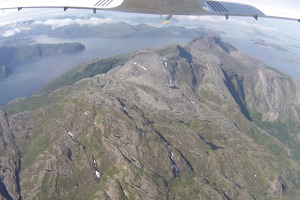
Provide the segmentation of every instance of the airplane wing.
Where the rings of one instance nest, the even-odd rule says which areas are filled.
[[[286,19],[291,20],[295,20],[299,21],[300,17],[298,10],[300,7],[298,9],[289,7],[281,7],[283,4],[279,1],[277,1],[277,7],[276,5],[276,1],[265,0],[259,2],[264,2],[261,4],[256,0],[249,1],[239,0],[226,1],[222,0],[218,1],[210,0],[198,0],[199,4],[212,15],[224,15],[227,19],[231,16],[251,16],[257,19],[260,17],[269,18]]]
[[[24,8],[62,8],[66,11],[68,8],[85,9],[111,9],[117,7],[122,4],[124,0],[50,0],[18,0],[8,0],[6,1],[0,1],[0,10],[13,9],[18,9],[19,11]]]
[[[231,16],[250,16],[256,19],[261,17],[270,18],[274,18],[296,20],[300,22],[300,15],[298,11],[290,12],[288,8],[283,12],[278,3],[279,8],[270,13],[270,7],[276,5],[276,1],[270,0],[253,0],[249,1],[243,0],[179,0],[50,0],[4,0],[0,1],[0,10],[13,9],[21,10],[25,8],[63,8],[65,11],[70,8],[85,9],[92,9],[94,13],[97,10],[110,10],[123,12],[140,13],[152,14],[169,15],[210,15],[225,16],[227,20]],[[265,6],[259,6],[260,2],[269,2],[269,5]]]

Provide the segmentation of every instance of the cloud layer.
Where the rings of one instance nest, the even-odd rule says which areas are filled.
[[[105,19],[93,17],[86,19],[73,19],[69,18],[61,19],[48,19],[44,21],[37,21],[33,24],[40,25],[42,25],[51,26],[53,30],[54,29],[61,27],[72,25],[76,25],[82,26],[87,25],[94,26],[107,23],[115,23],[115,21],[114,20],[105,18]]]
[[[22,32],[24,30],[29,30],[33,28],[37,25],[50,26],[51,26],[52,30],[54,30],[60,27],[62,27],[72,25],[77,25],[82,26],[86,25],[91,26],[95,26],[103,24],[111,23],[115,23],[118,22],[114,20],[109,18],[103,18],[91,17],[89,18],[80,18],[74,19],[70,18],[56,19],[39,20],[32,23],[27,23],[23,24],[21,23],[17,23],[9,24],[8,26],[4,26],[0,34],[4,37],[10,37]]]

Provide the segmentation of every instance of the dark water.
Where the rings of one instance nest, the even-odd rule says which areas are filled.
[[[0,104],[3,104],[17,97],[26,97],[32,95],[36,91],[52,80],[58,77],[77,64],[77,58],[80,57],[80,54],[70,54],[66,55],[50,56],[41,59],[29,62],[24,63],[17,65],[14,69],[15,71],[9,78],[0,80]]]
[[[5,199],[9,200],[13,200],[13,199],[10,195],[5,185],[0,178],[0,193]]]
[[[77,65],[86,61],[97,58],[102,58],[132,51],[147,47],[160,47],[168,44],[181,43],[185,43],[189,41],[189,39],[183,38],[132,38],[112,39],[94,38],[72,39],[66,40],[49,38],[44,36],[36,38],[37,42],[44,43],[74,42],[80,42],[86,46],[85,51],[77,53],[66,54],[62,55],[48,56],[37,60],[19,64],[14,67],[14,73],[9,78],[0,80],[0,104],[5,104],[9,101],[19,97],[29,97],[36,91],[55,79],[62,75]]]

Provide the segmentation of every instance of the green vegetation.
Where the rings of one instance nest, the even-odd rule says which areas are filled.
[[[87,63],[82,64],[67,73],[61,77],[55,80],[48,85],[43,89],[37,93],[37,94],[45,92],[48,93],[62,87],[71,85],[82,79],[95,76],[95,75],[100,74],[104,74],[108,72],[110,70],[118,66],[122,66],[129,58],[132,54],[125,54],[111,58],[95,60]]]
[[[299,124],[289,114],[267,119],[266,114],[270,109],[277,110],[276,104],[272,104],[274,94],[279,102],[283,97],[277,94],[285,94],[284,99],[291,91],[281,91],[293,84],[293,80],[280,82],[277,74],[271,78],[260,80],[267,74],[248,73],[250,67],[254,69],[257,63],[250,61],[247,69],[241,69],[245,74],[234,73],[235,66],[243,66],[245,58],[235,53],[235,59],[240,56],[244,60],[234,60],[228,55],[233,48],[214,38],[201,38],[194,41],[187,47],[180,47],[182,52],[188,52],[182,55],[172,47],[148,53],[126,54],[111,58],[91,61],[76,68],[55,81],[31,98],[21,99],[12,102],[2,109],[8,114],[1,112],[0,119],[0,129],[0,145],[5,140],[9,143],[1,157],[1,166],[17,166],[16,162],[20,156],[16,152],[20,151],[22,155],[20,177],[20,186],[23,199],[171,199],[175,198],[183,199],[296,199],[300,194],[300,153],[298,137]],[[0,171],[5,183],[16,183],[15,173]],[[278,85],[277,89],[262,88],[262,81],[276,80]],[[131,59],[138,63],[147,63],[147,70],[135,67]],[[288,113],[289,102],[285,102],[280,109],[282,114]],[[191,60],[194,66],[208,66],[199,70],[191,68]],[[206,56],[196,56],[200,49],[205,50]],[[170,76],[176,89],[167,86]],[[17,200],[18,194],[12,192],[14,187],[8,185],[9,190]],[[256,96],[260,100],[254,101],[249,98],[249,94]],[[169,61],[166,67],[162,62],[163,58]],[[193,75],[198,80],[197,84],[193,84]],[[213,51],[215,55],[210,55],[208,51]],[[243,111],[249,112],[248,118]],[[217,63],[225,63],[222,67]],[[273,82],[268,82],[267,87]]]

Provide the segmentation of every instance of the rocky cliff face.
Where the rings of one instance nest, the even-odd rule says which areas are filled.
[[[279,74],[267,69],[258,69],[250,74],[246,75],[244,80],[245,88],[247,88],[245,92],[245,98],[246,98],[250,108],[255,112],[258,112],[261,116],[262,121],[271,121],[269,122],[280,121],[294,123],[299,123],[300,111],[299,107],[300,103],[300,92],[299,81],[292,80],[288,77]]]
[[[36,44],[24,46],[16,48],[12,48],[12,50],[14,54],[14,58],[9,62],[12,64],[28,61],[44,56],[51,55],[59,54],[76,52],[81,51],[85,49],[85,46],[80,43],[60,43],[58,44]]]
[[[57,80],[55,84],[31,98],[15,100],[2,109],[0,117],[1,130],[0,181],[1,195],[5,198],[24,199],[207,199],[296,199],[300,192],[300,178],[299,145],[296,141],[297,135],[292,128],[286,128],[283,137],[274,130],[278,123],[284,124],[292,123],[294,127],[299,127],[298,93],[299,83],[266,67],[261,63],[239,53],[235,48],[216,37],[205,37],[196,39],[184,46],[175,45],[159,49],[146,50],[100,61],[94,61],[67,74],[62,78],[81,77],[77,82]]]

